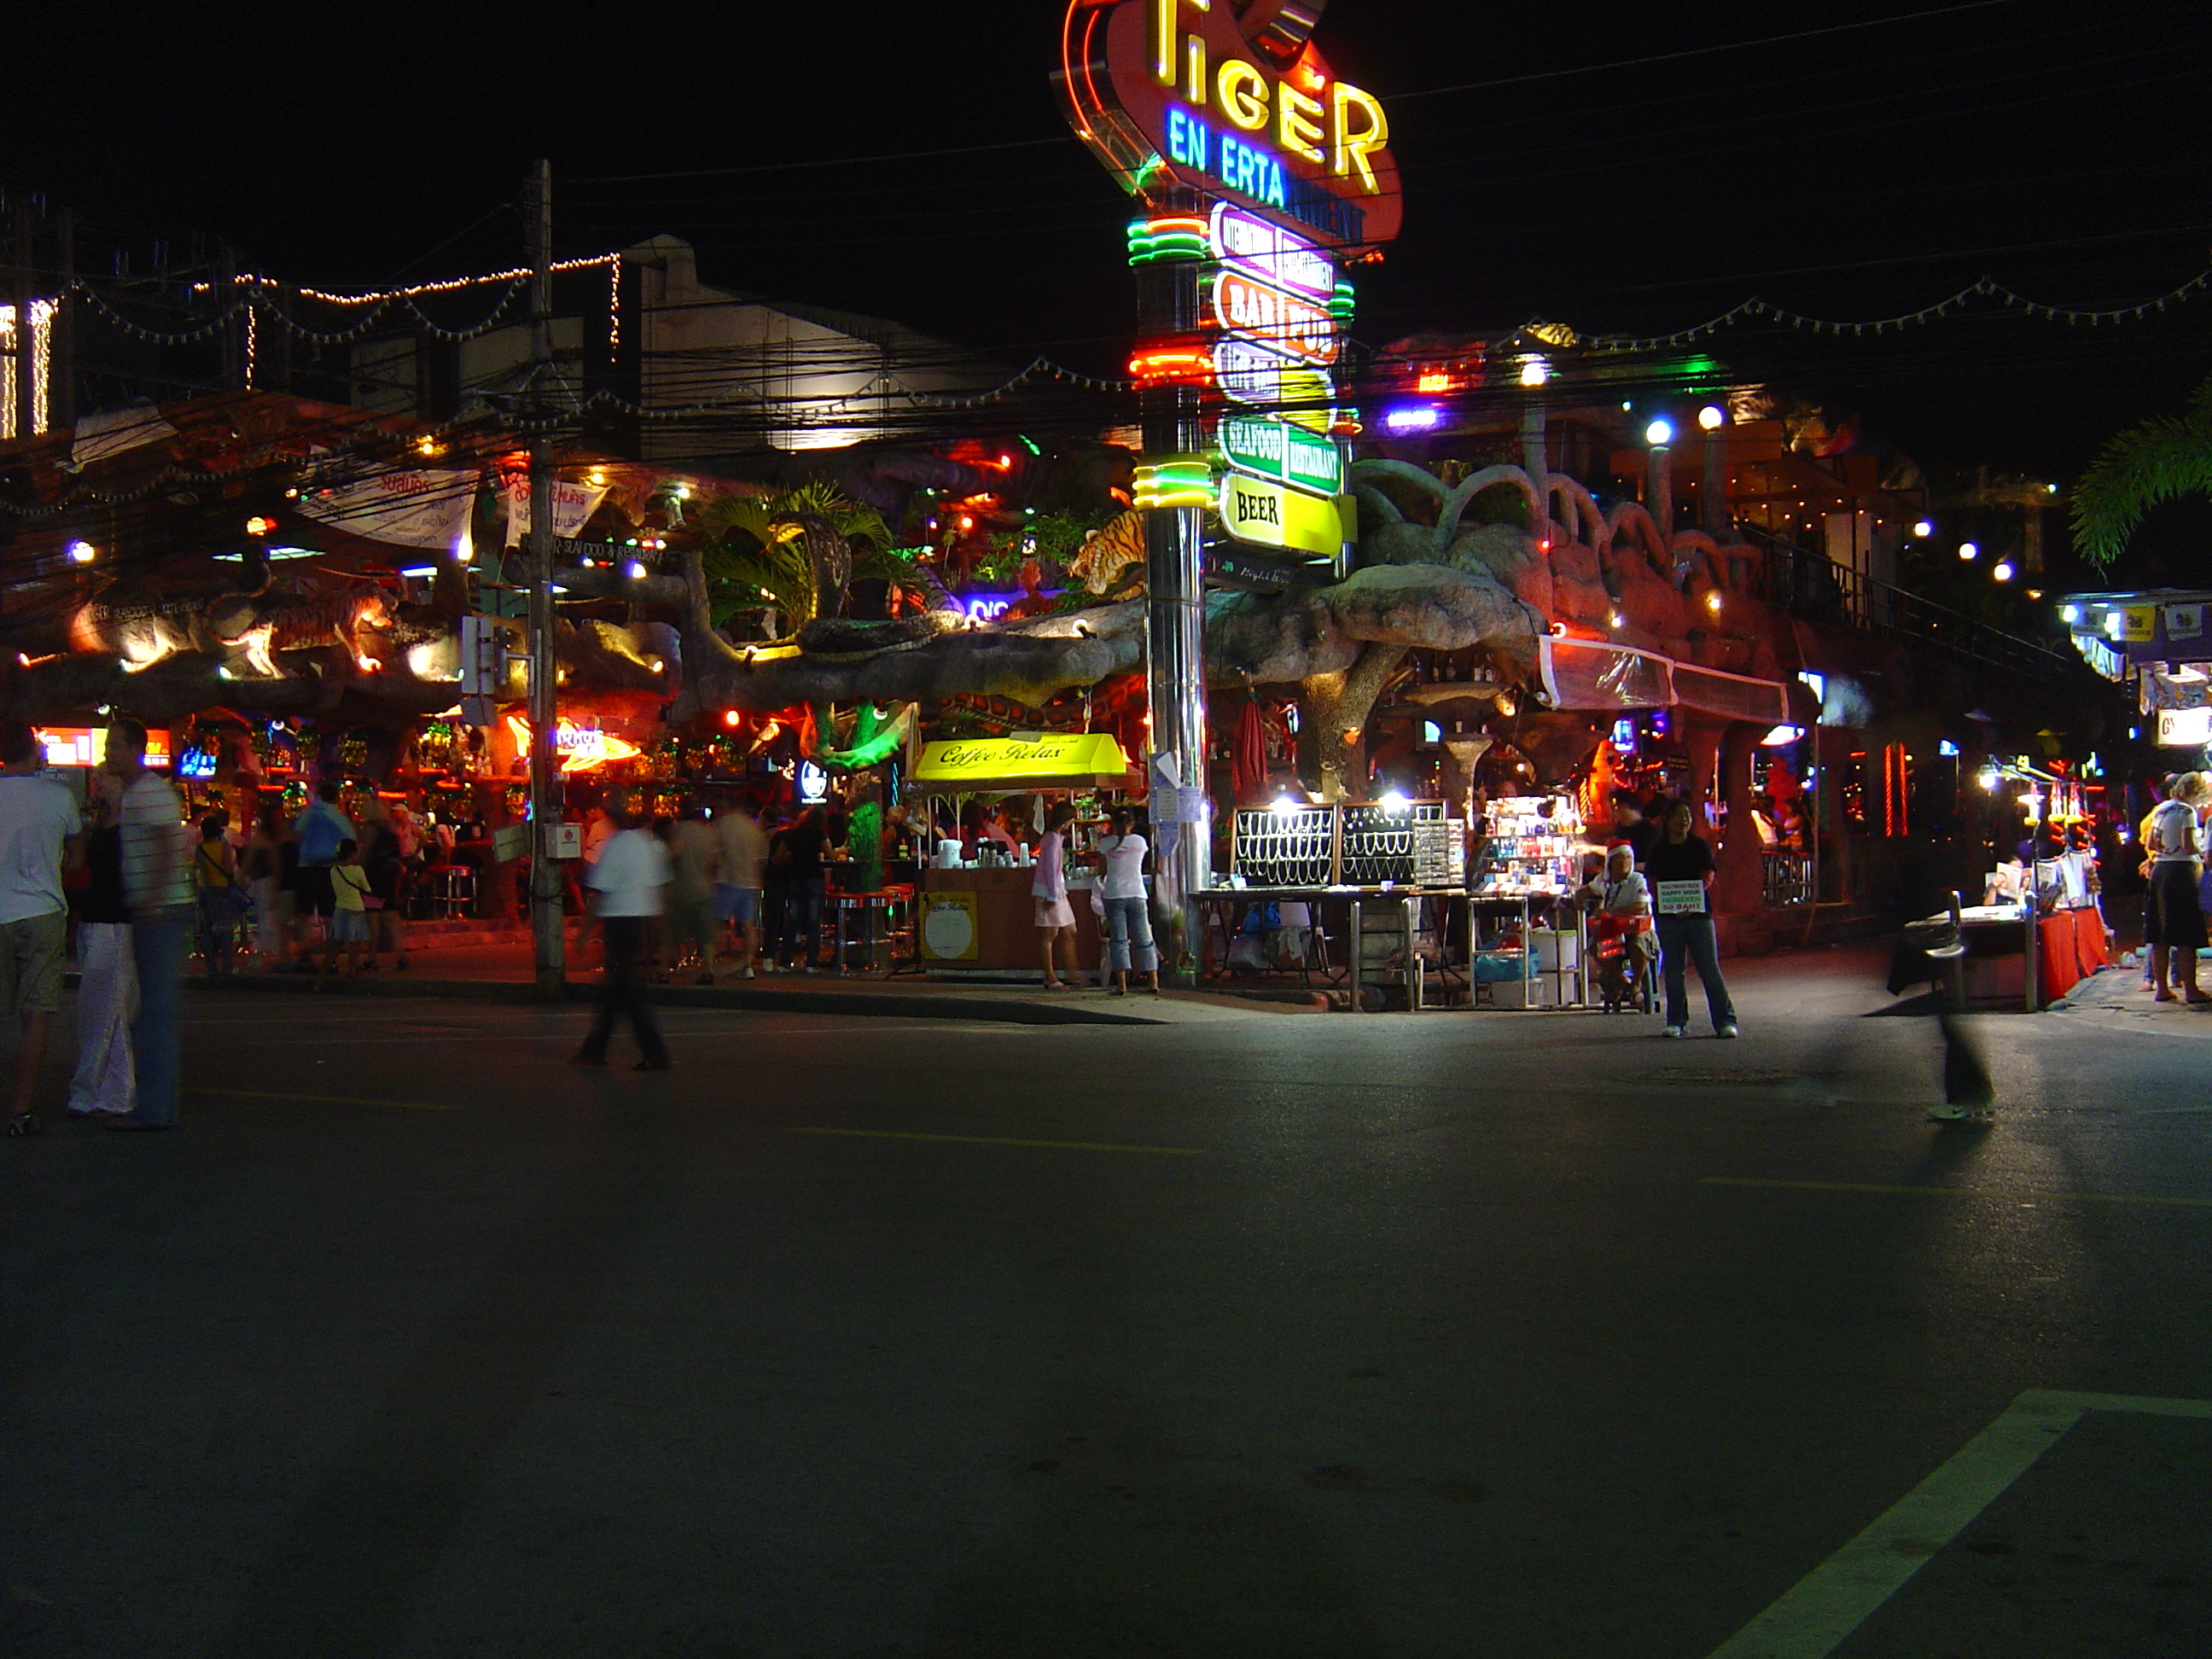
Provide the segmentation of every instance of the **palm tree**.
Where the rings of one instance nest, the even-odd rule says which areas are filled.
[[[2087,559],[2100,567],[2109,566],[2124,549],[2130,536],[2149,509],[2172,499],[2192,495],[2212,495],[2212,379],[2197,388],[2185,416],[2154,416],[2109,440],[2074,491],[2073,518],[2076,546]]]
[[[700,509],[696,519],[705,541],[703,557],[713,621],[717,627],[741,612],[771,605],[782,615],[787,634],[842,604],[842,589],[853,574],[899,574],[907,568],[892,548],[893,536],[881,514],[872,507],[853,501],[831,484],[817,480],[778,495],[720,497]]]

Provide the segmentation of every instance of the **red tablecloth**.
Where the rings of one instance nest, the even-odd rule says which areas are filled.
[[[2040,918],[2038,942],[2041,994],[2045,1005],[2066,995],[2079,981],[2109,963],[2104,921],[2099,908],[2092,906],[2080,909],[2062,911]]]

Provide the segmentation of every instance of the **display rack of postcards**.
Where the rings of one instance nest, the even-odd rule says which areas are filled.
[[[1486,987],[1477,1000],[1516,1006],[1567,1006],[1585,1000],[1582,918],[1571,896],[1578,884],[1582,823],[1571,796],[1503,797],[1492,801],[1469,890],[1475,959],[1478,981],[1489,979],[1501,965],[1510,969],[1509,983]],[[1536,926],[1540,915],[1550,926]]]
[[[1572,798],[1563,796],[1504,797],[1490,802],[1485,841],[1480,852],[1473,890],[1478,897],[1516,897],[1568,893],[1579,884],[1577,867],[1582,824]]]

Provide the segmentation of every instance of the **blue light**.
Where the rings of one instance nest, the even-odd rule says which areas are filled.
[[[1960,752],[1957,745],[1948,740],[1939,740],[1939,756],[1946,757],[1957,757]]]
[[[1405,405],[1388,410],[1383,416],[1383,425],[1392,432],[1400,433],[1431,430],[1441,422],[1441,413],[1434,405]]]

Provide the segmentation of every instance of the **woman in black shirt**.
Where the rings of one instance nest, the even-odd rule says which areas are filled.
[[[1645,865],[1646,878],[1655,896],[1666,991],[1665,1034],[1670,1037],[1686,1036],[1688,1022],[1686,967],[1695,961],[1717,1036],[1735,1039],[1739,1032],[1730,996],[1719,967],[1710,896],[1717,866],[1711,845],[1692,831],[1692,807],[1679,799],[1667,806],[1662,840],[1651,849]]]

